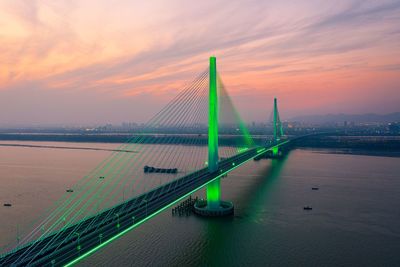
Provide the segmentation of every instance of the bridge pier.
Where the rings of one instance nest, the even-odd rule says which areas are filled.
[[[276,147],[272,148],[272,157],[278,157],[280,152],[279,147]]]
[[[274,147],[267,151],[263,154],[259,156],[254,158],[255,161],[258,161],[262,159],[279,159],[285,156],[285,153],[287,153],[287,149],[284,147]]]
[[[210,173],[214,173],[218,171],[218,162],[219,158],[218,153],[218,101],[217,82],[216,57],[210,57],[209,80],[209,118],[208,141],[208,168]],[[221,193],[220,178],[218,178],[208,184],[206,188],[206,193],[207,201],[197,201],[195,205],[195,212],[200,215],[207,216],[225,216],[233,213],[233,205],[231,202],[221,201]]]

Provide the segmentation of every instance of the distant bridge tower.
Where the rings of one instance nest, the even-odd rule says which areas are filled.
[[[274,102],[273,121],[273,134],[274,142],[277,143],[278,143],[280,139],[283,135],[283,130],[282,125],[279,114],[277,104],[277,98],[274,98]]]
[[[274,102],[273,119],[273,142],[276,144],[278,144],[280,140],[283,135],[283,129],[279,114],[277,104],[277,98],[274,98]],[[279,156],[279,149],[277,146],[272,149],[272,156],[275,157]]]
[[[218,163],[219,159],[218,152],[218,97],[217,78],[216,57],[210,57],[209,66],[209,119],[208,140],[208,169],[210,173],[216,173],[218,170]],[[195,205],[195,209],[198,214],[209,216],[219,216],[228,215],[233,213],[233,205],[231,202],[221,201],[221,191],[220,178],[218,178],[207,185],[206,191],[207,203],[198,203]]]

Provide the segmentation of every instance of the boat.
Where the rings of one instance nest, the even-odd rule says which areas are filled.
[[[3,206],[7,207],[11,207],[13,205],[10,203],[4,203]]]
[[[166,169],[168,168],[157,168],[149,166],[145,165],[147,166],[144,166],[144,173],[170,173],[175,174],[179,171],[178,170],[177,168]]]
[[[308,206],[304,206],[304,208],[302,209],[307,210],[312,210],[312,207]]]
[[[312,187],[312,190],[319,190],[319,188],[317,187]]]

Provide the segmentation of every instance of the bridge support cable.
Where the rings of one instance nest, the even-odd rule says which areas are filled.
[[[159,151],[161,156],[160,157],[160,162],[164,162],[167,161],[171,163],[172,162],[173,162],[171,166],[177,166],[179,163],[177,159],[177,155],[181,155],[184,153],[178,153],[180,152],[175,150],[177,150],[176,147],[174,151],[169,150],[165,151],[165,149],[161,151]],[[196,139],[188,139],[181,144],[183,145],[190,145],[195,144]],[[184,122],[188,118],[190,114],[186,112],[179,113],[184,115]],[[173,124],[175,128],[176,127],[180,127],[182,126],[182,122],[178,123],[180,124]],[[173,138],[169,138],[169,143],[175,139]],[[148,188],[144,188],[140,191],[147,191]],[[163,144],[164,148],[168,148],[169,147],[164,145]],[[142,186],[143,186],[147,185],[143,183]],[[198,102],[198,100],[195,101]],[[174,143],[173,141],[172,144]]]
[[[158,150],[159,156],[160,154],[159,161],[160,162],[165,162],[166,156],[166,155],[170,155],[169,156],[178,154],[180,153],[175,153],[178,151],[174,151],[168,150],[168,144],[174,143],[174,139],[173,137],[169,137],[166,143],[162,145],[158,145],[154,146],[156,150]],[[130,168],[135,168],[135,166],[139,168],[140,165],[144,166],[146,161],[150,160],[149,156],[148,158],[142,158],[137,164],[133,164]],[[132,184],[128,182],[126,186],[125,184],[124,187],[132,188],[132,189],[136,187]],[[104,221],[108,220],[108,218],[113,216],[111,213],[102,220]],[[146,186],[155,187],[155,185],[149,185],[145,183],[142,183],[142,186]],[[147,190],[147,188],[143,188],[145,189],[139,190],[142,192]],[[177,113],[180,114],[186,114],[188,113],[182,112]],[[91,226],[90,224],[87,228],[88,228],[92,227]],[[197,95],[194,99],[198,98]],[[142,171],[142,168],[139,169]]]
[[[48,220],[53,218],[51,217],[56,217],[62,208],[69,205],[70,201],[75,199],[82,196],[78,194],[79,192],[84,191],[88,188],[92,187],[93,184],[86,184],[86,188],[85,187],[81,188],[79,188],[79,183],[74,189],[74,190],[77,194],[74,194],[75,198],[72,197],[68,198],[69,201],[65,201],[63,206],[59,207],[51,214],[47,217]],[[175,103],[181,99],[185,99],[182,97],[184,96],[191,92],[191,88],[190,87],[186,90],[182,92],[184,93],[179,94],[173,101],[162,110],[165,111],[169,111],[173,105]],[[113,153],[110,158],[112,158],[108,161],[111,162],[116,158],[115,155],[120,156],[124,155],[124,153]],[[162,113],[159,112],[155,118],[149,122],[150,125],[155,123]],[[135,143],[138,143],[139,139],[143,139],[140,135],[139,137],[135,137],[128,141]],[[97,170],[97,175],[95,173],[95,178],[96,178],[100,177],[98,175],[104,175],[105,171],[104,167],[99,174]],[[200,74],[200,79],[205,79],[203,78],[207,77],[207,72]],[[125,148],[131,144],[125,144],[121,146],[120,147],[121,150],[125,150],[128,148]],[[45,221],[40,227],[37,227],[37,229],[43,229],[44,224],[48,222]],[[51,229],[47,227],[45,228],[47,234]],[[98,179],[91,179],[93,183],[93,180],[97,183]],[[164,112],[167,113],[169,112]],[[84,176],[87,177],[89,176]],[[93,174],[92,177],[93,178]]]
[[[142,138],[142,136],[138,137],[140,138],[134,138],[134,143],[136,143],[142,139],[150,139],[148,138]],[[202,76],[202,81],[206,80],[207,74],[208,73],[204,73]],[[47,235],[51,234],[50,229],[48,228],[46,228]],[[64,221],[64,226],[68,226],[68,225],[72,224],[71,219],[69,224],[66,224]],[[170,108],[168,108],[168,105],[164,110],[168,111],[172,109]],[[186,96],[186,100],[184,97],[183,99],[184,101],[182,102],[186,102],[187,98]],[[118,154],[120,155],[124,153],[115,153],[118,155]],[[189,91],[191,90],[186,90],[188,91],[183,93],[191,92]],[[161,117],[159,112],[158,117]],[[175,105],[175,107],[178,106],[180,105]],[[65,205],[63,206],[68,206],[68,202],[67,205]],[[98,177],[95,178],[97,178],[96,180],[97,182]],[[56,227],[54,227],[52,228],[56,229]],[[106,179],[109,180],[113,180],[111,179]],[[78,191],[78,192],[80,191],[76,190],[74,191]],[[155,120],[153,121],[158,121],[156,120]],[[109,178],[108,176],[107,178]]]
[[[226,155],[227,158],[241,151],[243,151],[247,148],[251,148],[256,146],[255,142],[248,129],[246,125],[234,105],[232,100],[225,87],[221,77],[218,75],[218,84],[220,99],[220,117],[221,122],[220,126],[222,133],[231,134],[238,137],[234,140],[234,146],[235,148],[233,154]]]
[[[191,94],[189,100],[188,98],[184,99],[183,104],[186,104],[184,105],[180,104],[176,107],[180,107],[175,109],[176,111],[174,116],[167,116],[166,118],[167,122],[163,121],[158,123],[159,127],[160,125],[162,126],[166,123],[170,123],[172,122],[170,118],[172,117],[177,118],[179,114],[187,114],[186,112],[182,112],[182,106],[187,106],[187,103],[192,103],[195,98],[195,94]],[[111,187],[108,185],[107,185],[109,193],[112,189],[114,189],[117,183],[114,183],[114,187],[109,188]],[[123,171],[119,170],[119,177],[123,177],[122,172]],[[108,219],[109,216],[107,216],[103,219]],[[106,204],[109,200],[111,199],[106,199]],[[107,196],[109,196],[109,194],[104,194]],[[75,227],[77,228],[80,226],[78,225]],[[195,91],[196,93],[199,91]],[[90,200],[93,201],[93,200],[94,199]],[[71,237],[66,237],[69,238]],[[145,182],[144,184],[146,184]],[[111,216],[113,216],[112,214]],[[168,142],[167,143],[168,145]],[[103,201],[104,203],[104,200]]]

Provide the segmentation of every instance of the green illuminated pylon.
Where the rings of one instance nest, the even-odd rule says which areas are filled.
[[[218,94],[217,90],[216,61],[216,57],[210,57],[209,83],[209,116],[208,121],[209,119],[208,140],[208,167],[210,172],[214,172],[218,170]]]
[[[282,124],[280,120],[277,104],[277,98],[274,98],[274,102],[273,121],[273,139],[275,143],[278,143],[279,142],[282,135],[283,135],[283,131]],[[274,147],[272,150],[272,152],[273,156],[277,156],[279,153],[279,149],[278,147]]]
[[[277,122],[278,118],[277,120],[277,100],[278,99],[274,98],[274,103],[273,120],[273,138],[275,139],[273,139],[276,143],[278,140],[276,139],[278,139]]]
[[[208,168],[211,173],[218,170],[218,101],[217,82],[216,57],[210,57],[209,82],[209,119],[208,142]],[[219,208],[220,204],[220,179],[218,179],[207,185],[207,206],[212,209]]]
[[[281,121],[280,120],[277,104],[277,98],[274,98],[274,102],[273,121],[273,137],[275,142],[278,142],[283,134],[283,130]]]

